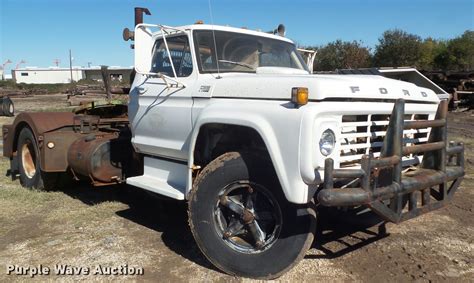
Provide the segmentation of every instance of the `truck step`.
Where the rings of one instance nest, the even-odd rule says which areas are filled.
[[[179,200],[184,200],[185,198],[186,182],[188,169],[187,164],[180,162],[175,162],[168,159],[163,159],[145,156],[144,159],[144,173],[142,176],[132,177],[126,180],[127,184],[133,185],[152,192]]]
[[[150,176],[142,175],[143,176],[132,177],[127,179],[127,184],[139,187],[146,190],[178,200],[184,200],[184,196],[185,188],[179,188],[172,186],[165,181]]]

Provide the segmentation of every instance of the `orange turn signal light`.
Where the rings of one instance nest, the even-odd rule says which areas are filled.
[[[291,101],[295,104],[299,106],[306,105],[308,102],[308,88],[302,87],[294,87],[296,88],[292,88],[292,92]]]

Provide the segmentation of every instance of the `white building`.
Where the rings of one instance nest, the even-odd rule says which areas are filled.
[[[63,68],[51,67],[47,68],[29,67],[13,70],[12,71],[12,76],[16,83],[37,84],[69,83],[71,80],[71,70],[68,68]],[[72,80],[77,81],[84,78],[83,70],[79,67],[72,67]]]
[[[71,70],[68,68],[48,67],[50,68],[27,67],[19,69],[12,70],[12,76],[16,83],[37,84],[71,83]],[[73,81],[78,81],[82,79],[89,79],[98,81],[102,81],[102,76],[100,66],[93,66],[88,68],[78,67],[72,67],[72,77]],[[125,67],[113,66],[108,68],[109,74],[112,80],[128,81],[132,70],[132,67]]]

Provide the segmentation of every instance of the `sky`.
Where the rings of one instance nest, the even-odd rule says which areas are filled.
[[[13,63],[6,66],[7,72],[23,59],[27,63],[20,66],[32,66],[43,67],[54,66],[54,59],[60,59],[59,67],[69,67],[69,49],[73,50],[74,66],[100,65],[119,66],[133,66],[133,51],[129,48],[130,43],[122,40],[122,31],[124,27],[133,28],[134,18],[133,8],[137,6],[150,8],[152,16],[145,16],[145,22],[176,26],[190,24],[200,20],[210,24],[209,0],[179,1],[151,0],[147,1],[117,0],[0,0],[0,63],[10,59]],[[384,30],[398,28],[425,38],[449,39],[460,35],[466,30],[474,30],[474,0],[284,0],[211,0],[213,19],[215,25],[225,25],[270,31],[282,23],[286,26],[287,36],[302,46],[312,46],[325,44],[338,39],[347,40],[360,40],[367,46],[374,48]]]

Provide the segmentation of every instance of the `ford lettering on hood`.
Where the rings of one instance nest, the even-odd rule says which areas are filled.
[[[276,74],[276,72],[269,74],[262,74],[257,72],[252,74],[232,73],[222,74],[221,79],[217,80],[213,79],[209,81],[209,85],[214,85],[212,95],[213,97],[232,98],[243,98],[287,100],[291,97],[291,89],[294,87],[307,87],[309,91],[309,101],[321,101],[326,100],[335,101],[339,100],[344,101],[350,100],[359,101],[391,101],[402,98],[409,102],[426,103],[439,103],[439,98],[431,89],[419,87],[412,83],[387,78],[375,75],[326,75]]]

